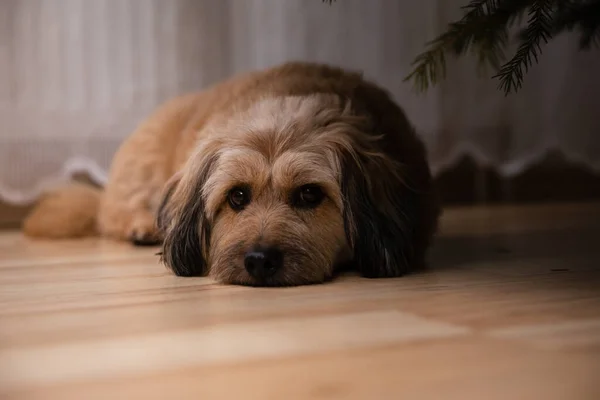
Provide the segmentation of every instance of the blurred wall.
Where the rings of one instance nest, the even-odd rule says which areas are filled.
[[[600,62],[599,53],[578,53],[575,37],[561,36],[544,50],[541,64],[531,69],[521,93],[506,98],[488,77],[479,77],[473,60],[450,61],[447,80],[423,95],[417,95],[403,78],[410,70],[410,63],[429,40],[442,31],[450,20],[458,17],[465,0],[425,0],[418,2],[394,0],[339,0],[330,6],[318,0],[2,0],[0,4],[0,198],[5,203],[20,206],[32,203],[43,190],[69,178],[76,172],[88,174],[95,182],[103,183],[114,151],[140,120],[163,100],[184,92],[201,89],[232,74],[291,60],[322,61],[364,71],[365,75],[386,87],[406,110],[428,146],[432,169],[438,178],[447,180],[448,200],[472,174],[475,198],[485,199],[496,189],[499,199],[515,193],[510,183],[554,152],[592,178],[600,169],[600,120],[597,116]],[[455,175],[467,156],[473,171]]]

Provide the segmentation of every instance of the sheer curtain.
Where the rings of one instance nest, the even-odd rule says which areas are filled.
[[[458,14],[465,0],[424,0],[418,3],[396,0],[339,0],[331,6],[316,0],[4,0],[0,2],[0,198],[17,205],[32,202],[45,189],[68,178],[73,172],[87,172],[100,183],[104,182],[111,157],[123,138],[157,105],[169,97],[201,88],[240,71],[265,67],[288,60],[306,60],[326,62],[364,71],[366,76],[385,86],[405,109],[427,143],[434,174],[450,166],[463,155],[472,155],[479,163],[490,165],[506,176],[517,174],[551,150],[559,150],[568,158],[600,173],[600,123],[598,103],[600,60],[599,52],[578,53],[576,37],[563,35],[545,49],[541,63],[532,70],[521,93],[507,98],[496,89],[496,82],[478,77],[474,62],[468,59],[450,63],[447,80],[424,95],[414,93],[410,84],[402,82],[415,55]]]

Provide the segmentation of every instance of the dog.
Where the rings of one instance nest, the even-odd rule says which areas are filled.
[[[160,260],[178,276],[209,276],[221,283],[257,286],[288,286],[321,283],[331,279],[340,266],[350,265],[365,278],[398,277],[425,266],[427,251],[437,230],[440,211],[424,147],[404,112],[384,89],[363,77],[362,73],[324,64],[301,62],[290,62],[265,69],[243,73],[196,93],[184,95],[165,102],[125,140],[114,156],[106,185],[102,190],[76,183],[54,191],[42,198],[22,225],[25,234],[32,237],[61,238],[95,234],[140,245],[161,245]]]

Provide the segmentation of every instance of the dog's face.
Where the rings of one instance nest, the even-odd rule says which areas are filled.
[[[293,284],[319,282],[331,276],[333,267],[337,263],[345,248],[345,238],[340,191],[334,168],[326,156],[313,149],[290,149],[271,156],[260,150],[261,144],[256,143],[258,148],[247,147],[227,149],[222,152],[204,186],[208,218],[212,221],[210,243],[207,259],[211,275],[221,281],[248,284],[270,285]]]
[[[394,275],[403,266],[399,259],[406,256],[390,248],[389,237],[400,233],[386,227],[395,220],[398,213],[386,214],[394,205],[386,191],[368,177],[374,166],[385,164],[388,160],[375,153],[369,155],[368,138],[362,131],[362,119],[352,116],[335,96],[318,96],[277,98],[263,101],[233,118],[222,118],[211,123],[197,150],[190,158],[180,174],[169,184],[159,211],[159,227],[164,232],[163,259],[178,275],[209,275],[221,282],[265,286],[295,285],[321,282],[331,277],[336,265],[357,257],[382,265],[376,275]],[[378,207],[373,205],[378,190],[383,197]],[[373,165],[368,168],[362,158]],[[398,261],[398,267],[389,266]],[[397,166],[388,165],[392,171]],[[376,176],[378,181],[386,176]]]

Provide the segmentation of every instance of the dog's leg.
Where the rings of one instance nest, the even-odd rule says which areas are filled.
[[[100,202],[98,218],[98,229],[102,235],[116,239],[129,241],[138,245],[148,245],[157,244],[163,239],[159,236],[155,221],[162,191],[172,172],[172,162],[180,133],[170,125],[153,123],[152,118],[124,142],[115,155],[111,168],[109,178]]]
[[[198,95],[192,94],[172,99],[160,107],[123,143],[113,158],[109,178],[100,202],[98,218],[98,229],[102,235],[121,240],[127,240],[139,245],[148,244],[156,244],[162,240],[158,232],[155,221],[157,211],[164,186],[173,172],[175,159],[183,160],[177,151],[187,151],[193,143],[182,142],[182,137],[192,141],[195,136],[189,133],[195,131],[189,127],[190,119],[199,108]]]
[[[155,225],[155,210],[152,206],[154,199],[160,192],[160,186],[148,182],[146,187],[142,186],[128,188],[122,187],[114,187],[103,194],[98,220],[99,230],[102,235],[116,239],[130,241],[137,245],[149,245],[158,244],[161,240]]]
[[[98,227],[101,234],[115,239],[130,241],[138,245],[149,245],[159,243],[161,239],[156,228],[155,218],[162,189],[169,177],[169,158],[168,149],[157,146],[155,137],[150,136],[143,140],[139,135],[133,137],[124,144],[114,158],[110,176],[101,200],[98,218]]]

